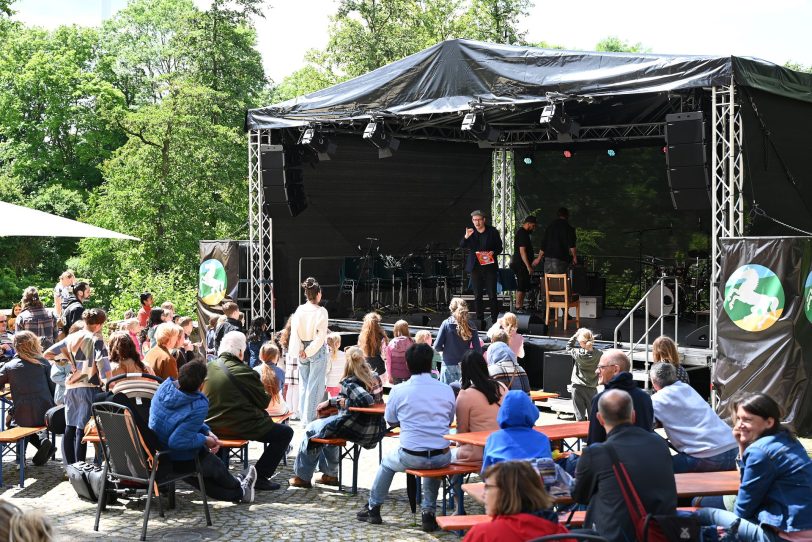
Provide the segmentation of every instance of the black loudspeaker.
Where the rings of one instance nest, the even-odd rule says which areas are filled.
[[[263,191],[263,197],[265,204],[265,212],[271,214],[274,205],[286,203],[292,216],[296,216],[307,208],[307,198],[305,193],[302,166],[305,150],[299,146],[285,148],[281,145],[263,145],[260,155],[260,160]]]
[[[672,203],[676,210],[706,210],[711,208],[707,162],[707,152],[705,144],[705,129],[703,113],[699,111],[686,113],[670,114],[666,116],[665,134],[667,145],[667,171]]]
[[[527,374],[531,389],[543,389],[543,366],[545,353],[541,347],[530,343],[525,343],[525,357],[518,359],[519,363],[525,370]]]
[[[701,326],[686,336],[685,343],[687,346],[699,348],[709,348],[709,326],[705,325],[706,326]]]
[[[574,361],[568,352],[545,352],[544,358],[543,377],[543,389],[547,392],[558,393],[560,398],[569,399],[571,395],[567,388],[571,381],[571,377]]]

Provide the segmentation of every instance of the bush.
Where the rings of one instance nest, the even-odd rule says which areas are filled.
[[[127,276],[118,278],[119,288],[111,294],[108,303],[108,317],[112,320],[122,319],[124,314],[127,310],[137,311],[140,307],[139,297],[142,292],[148,291],[153,294],[155,307],[166,301],[171,301],[175,306],[176,314],[192,317],[196,317],[196,298],[197,292],[195,282],[177,272],[173,271],[158,274],[142,273],[132,270]]]

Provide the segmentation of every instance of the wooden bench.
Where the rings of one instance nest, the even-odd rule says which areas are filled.
[[[0,487],[2,487],[2,457],[12,453],[16,453],[16,460],[19,466],[20,480],[20,487],[23,488],[25,479],[25,460],[26,438],[42,431],[46,430],[46,426],[36,427],[21,427],[17,426],[0,432]],[[13,448],[12,444],[17,444]]]
[[[416,480],[416,493],[418,500],[422,494],[421,481],[422,478],[438,478],[442,480],[442,515],[445,516],[447,512],[447,501],[451,487],[456,486],[456,508],[459,515],[465,515],[463,494],[461,487],[462,477],[468,475],[475,473],[479,473],[481,469],[481,464],[460,464],[452,463],[445,467],[434,469],[406,469],[407,475],[415,476]],[[459,483],[454,484],[453,476],[459,476]]]
[[[342,482],[343,480],[343,469],[342,464],[344,459],[348,458],[352,461],[353,467],[351,494],[357,494],[358,478],[358,464],[360,453],[362,447],[358,444],[344,439],[336,438],[310,438],[311,442],[338,447],[340,451],[339,460],[339,486],[338,484],[339,492],[343,490]]]
[[[488,523],[493,519],[489,516],[484,514],[478,515],[470,515],[438,516],[436,519],[438,524],[443,531],[466,531],[470,529],[474,526],[483,523]],[[581,527],[584,523],[586,511],[576,511],[570,521],[570,527]],[[559,522],[564,524],[569,517],[569,512],[559,514]]]
[[[224,439],[220,439],[220,448],[227,450],[226,461],[227,466],[230,459],[234,458],[242,461],[244,470],[248,468],[248,440]]]

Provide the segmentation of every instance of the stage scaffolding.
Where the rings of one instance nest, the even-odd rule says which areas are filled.
[[[266,210],[262,179],[261,152],[270,146],[270,130],[254,130],[249,133],[248,151],[249,199],[248,215],[249,219],[249,287],[252,318],[261,316],[270,320],[270,329],[275,329],[275,313],[273,305],[273,274],[272,221]]]

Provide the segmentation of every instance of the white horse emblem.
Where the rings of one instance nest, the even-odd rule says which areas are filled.
[[[225,288],[224,281],[215,277],[218,267],[214,261],[210,261],[205,264],[206,273],[200,278],[200,282],[210,288],[212,293],[222,292]]]
[[[763,294],[756,292],[755,290],[759,282],[759,276],[757,271],[749,267],[745,267],[737,279],[744,279],[741,284],[732,287],[726,300],[729,310],[732,310],[736,301],[740,301],[745,304],[750,305],[750,315],[758,319],[758,327],[760,328],[771,318],[771,313],[777,310],[780,302],[777,297]]]

